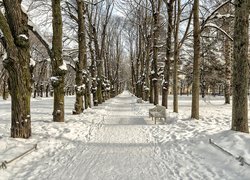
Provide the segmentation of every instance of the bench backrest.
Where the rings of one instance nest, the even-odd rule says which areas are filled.
[[[154,111],[164,114],[166,114],[166,108],[164,106],[156,105],[155,107],[149,110],[150,111]]]
[[[137,103],[142,103],[142,98],[138,98],[137,101]]]

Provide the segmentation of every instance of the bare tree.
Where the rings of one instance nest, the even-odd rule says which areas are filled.
[[[53,117],[53,121],[58,122],[64,122],[64,78],[67,71],[66,68],[65,70],[66,65],[63,61],[62,56],[62,22],[61,9],[61,5],[60,7],[61,0],[52,0],[52,13],[53,19],[52,24],[53,29],[52,50],[52,76],[53,74],[52,80],[52,84],[54,91],[54,104]]]
[[[248,89],[249,67],[248,55],[249,35],[249,12],[250,4],[248,0],[235,0],[235,12],[234,35],[234,44],[233,57],[234,55],[233,64],[233,83],[232,91],[233,89],[232,123],[232,130],[244,132],[249,133],[248,120]]]
[[[152,8],[153,20],[153,55],[152,68],[153,72],[152,79],[154,91],[154,103],[155,105],[159,103],[159,93],[158,76],[158,69],[157,65],[158,53],[158,45],[159,31],[160,25],[159,18],[161,6],[162,0],[158,0],[156,1],[150,0]]]
[[[87,79],[87,69],[86,71],[87,63],[86,45],[85,26],[85,16],[84,16],[86,11],[84,10],[85,6],[84,2],[81,0],[77,0],[78,23],[78,60],[76,63],[76,80],[75,78],[76,86],[76,97],[75,108],[73,112],[74,114],[78,114],[82,113],[83,109],[84,109],[83,104],[83,95],[86,94],[86,87],[87,81],[83,82],[84,80],[85,79]],[[87,96],[85,96],[85,102],[87,102]],[[85,76],[85,78],[83,79],[83,76]]]
[[[179,0],[177,0],[175,4],[175,21],[174,38],[174,58],[173,75],[173,100],[174,98],[173,105],[173,112],[179,113],[178,112],[178,71],[179,53],[179,31],[180,25],[181,7],[181,1]]]
[[[227,37],[225,37],[224,44],[224,48],[225,66],[225,81],[224,86],[225,86],[224,90],[225,100],[225,104],[230,104],[231,86],[231,76],[232,52],[232,41]],[[231,34],[231,23],[229,18],[226,18],[224,21],[224,29],[227,34]],[[227,4],[224,9],[225,14],[226,13],[230,13],[231,11],[230,4]]]
[[[93,65],[97,67],[96,68],[97,72],[95,72],[97,76],[94,80],[98,88],[94,88],[94,95],[98,98],[94,100],[97,101],[100,105],[106,99],[104,98],[105,88],[103,87],[104,81],[104,61],[105,53],[104,55],[105,50],[106,34],[107,28],[113,9],[113,1],[109,2],[106,2],[105,14],[104,19],[102,22],[100,18],[102,14],[98,10],[98,7],[96,7],[95,15],[93,17],[93,7],[92,9],[87,11],[89,26],[89,36],[91,40],[91,44],[93,42],[95,51],[92,51],[95,62],[93,62]],[[103,7],[101,6],[99,9],[101,11]],[[101,29],[99,29],[99,22],[101,25],[100,24]],[[101,32],[101,34],[97,33]],[[102,5],[102,3],[99,4]],[[99,18],[98,20],[96,19]],[[89,46],[91,45],[90,43]]]
[[[22,11],[21,4],[22,1],[14,0],[4,0],[3,3],[5,11],[6,16],[5,17],[1,11],[0,14],[0,28],[4,36],[4,46],[7,53],[5,58],[3,62],[4,67],[7,69],[9,76],[9,86],[11,98],[11,137],[16,138],[29,138],[31,135],[31,124],[30,107],[31,85],[31,75],[29,67],[30,61],[30,49],[28,27],[28,19],[27,14]]]
[[[193,71],[193,75],[192,94],[192,101],[191,118],[198,119],[199,119],[199,103],[200,77],[200,32],[199,13],[199,0],[194,0],[193,15],[193,22],[194,26],[193,30],[194,42],[193,49],[194,47],[194,56]]]
[[[162,89],[162,105],[168,108],[168,100],[169,88],[170,82],[169,84],[170,79],[170,75],[171,55],[171,48],[172,40],[171,42],[172,37],[173,27],[173,5],[175,0],[170,0],[169,2],[166,0],[164,0],[165,3],[167,7],[168,20],[167,27],[168,27],[167,30],[166,47],[166,55],[164,71],[164,79]]]

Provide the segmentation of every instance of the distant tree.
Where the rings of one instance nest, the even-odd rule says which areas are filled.
[[[180,17],[182,12],[181,11],[181,2],[180,0],[176,0],[176,4],[175,9],[176,10],[175,17],[175,22],[174,27],[175,25],[174,34],[174,57],[173,74],[173,112],[174,112],[178,113],[178,72],[179,54],[180,53],[179,46],[179,37],[180,19],[181,21]]]
[[[29,138],[31,135],[31,123],[30,108],[31,86],[31,75],[29,65],[30,67],[30,48],[28,28],[28,18],[26,13],[22,11],[21,5],[22,1],[20,0],[4,0],[3,3],[5,11],[5,17],[0,10],[0,28],[3,34],[3,43],[7,53],[5,58],[2,63],[7,70],[9,75],[9,87],[11,98],[11,137],[16,138]]]
[[[231,74],[232,65],[231,67],[232,61],[232,41],[227,37],[225,37],[224,40],[224,49],[225,67],[225,80],[224,84],[225,88],[224,87],[225,104],[230,104],[231,88]],[[224,24],[223,24],[225,32],[230,35],[231,33],[231,23],[230,18],[233,19],[230,17],[231,9],[230,4],[229,4],[225,6],[223,13],[226,13],[225,16]]]
[[[249,134],[248,119],[248,93],[249,63],[248,56],[249,34],[249,16],[250,4],[249,0],[237,0],[233,3],[235,3],[235,12],[234,35],[234,39],[233,58],[234,56],[233,63],[233,77],[232,86],[233,94],[232,115],[232,130],[244,132]]]
[[[104,79],[105,81],[105,69],[104,71],[105,63],[105,54],[107,29],[113,10],[113,1],[108,1],[104,4],[101,0],[100,2],[101,3],[94,7],[90,5],[87,11],[89,30],[88,34],[90,39],[89,47],[90,49],[92,61],[91,69],[91,73],[94,77],[93,78],[92,88],[94,103],[95,105],[100,104],[105,101],[105,97],[104,97],[106,93],[105,84]],[[92,42],[93,43],[93,47],[95,48],[92,48]]]

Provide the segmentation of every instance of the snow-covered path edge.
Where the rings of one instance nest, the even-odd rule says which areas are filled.
[[[0,176],[4,179],[32,179],[47,169],[38,169],[37,166],[52,168],[59,168],[55,166],[63,166],[64,161],[74,157],[74,155],[70,154],[70,149],[77,148],[78,144],[88,142],[91,138],[102,125],[103,118],[106,114],[106,104],[104,104],[95,108],[85,110],[83,114],[79,115],[72,115],[72,109],[75,97],[66,97],[65,116],[65,123],[60,123],[52,122],[52,117],[51,113],[52,107],[52,98],[37,99],[33,99],[31,111],[32,121],[32,137],[28,139],[14,139],[9,137],[9,132],[10,125],[9,121],[10,117],[10,112],[8,108],[10,108],[10,102],[4,101],[5,105],[4,109],[0,109],[0,163],[11,160],[24,152],[35,144],[37,144],[37,150],[32,152],[26,156],[19,159],[7,165],[7,169],[4,170],[0,169]],[[50,173],[54,171],[50,169]]]

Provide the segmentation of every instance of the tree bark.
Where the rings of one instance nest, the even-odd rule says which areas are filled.
[[[11,137],[16,138],[29,138],[31,135],[31,123],[30,108],[31,86],[31,76],[29,68],[30,56],[30,49],[28,27],[28,18],[26,14],[21,10],[21,2],[16,0],[5,0],[3,2],[6,14],[6,19],[0,11],[0,28],[4,34],[4,38],[6,42],[5,47],[7,54],[7,58],[3,60],[3,66],[7,69],[9,76],[9,87],[11,98]]]
[[[178,71],[179,53],[179,26],[180,22],[181,8],[181,4],[180,0],[178,0],[177,2],[176,0],[177,11],[175,19],[175,25],[174,42],[175,40],[174,49],[174,59],[173,76],[173,112],[179,113],[178,112]]]
[[[200,32],[199,13],[199,0],[194,0],[194,4],[193,11],[194,15],[193,19],[194,27],[193,33],[194,39],[194,47],[193,45],[194,50],[194,54],[193,71],[193,75],[192,94],[192,101],[191,118],[198,119],[199,119],[199,100],[200,82]]]
[[[73,114],[78,114],[82,113],[84,109],[83,104],[83,98],[84,92],[86,95],[86,80],[85,80],[85,83],[84,80],[85,79],[87,79],[86,66],[87,61],[86,52],[86,46],[85,27],[84,8],[84,2],[80,0],[77,0],[78,14],[78,62],[76,62],[76,76],[75,80],[76,86],[76,96],[75,109],[73,110]],[[85,78],[82,77],[86,76],[85,77]]]
[[[8,93],[9,95],[8,88],[8,82],[7,84],[8,78],[6,77],[4,77],[3,90],[3,100],[7,100],[8,98]]]
[[[52,24],[53,29],[52,50],[52,73],[53,77],[55,77],[56,81],[52,81],[52,85],[54,90],[54,102],[53,117],[53,121],[58,122],[64,122],[64,79],[66,72],[63,68],[59,67],[63,65],[62,52],[62,22],[61,9],[60,4],[61,0],[52,0],[52,15],[53,19]]]
[[[170,0],[170,1],[168,4],[166,0],[164,0],[165,4],[167,5],[168,17],[168,27],[166,43],[166,57],[164,69],[164,79],[162,91],[162,106],[166,106],[164,107],[168,108],[168,100],[169,88],[170,72],[171,52],[171,48],[172,40],[171,42],[172,37],[173,27],[173,4],[175,0]]]
[[[153,61],[152,65],[154,73],[152,77],[152,82],[154,90],[154,105],[157,105],[159,102],[159,92],[158,75],[158,44],[159,32],[160,24],[159,19],[161,4],[161,0],[158,0],[157,3],[157,5],[155,2],[151,1],[153,13],[153,29],[154,27],[153,34]]]
[[[227,38],[226,37],[224,45],[225,51],[225,82],[224,84],[225,88],[224,87],[225,94],[224,92],[225,100],[225,104],[230,104],[231,85],[231,60],[232,62],[231,53],[231,41]]]
[[[231,40],[227,37],[225,37],[224,44],[224,48],[225,66],[225,79],[224,88],[225,104],[230,104],[231,86],[231,73],[232,55],[232,51],[231,53],[232,45]],[[230,19],[226,19],[224,23],[224,29],[227,34],[231,34],[231,24],[229,20]],[[230,13],[230,5],[226,5],[225,8],[226,9],[225,13]]]
[[[247,99],[248,91],[249,65],[248,56],[249,34],[248,36],[249,30],[249,0],[235,0],[235,12],[234,35],[234,44],[233,57],[234,55],[233,64],[233,83],[232,89],[233,93],[232,120],[232,125],[231,129],[237,131],[246,132],[244,133],[249,133],[248,120],[248,97]]]

